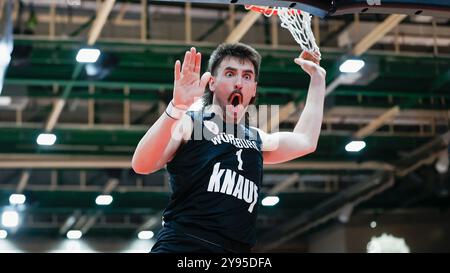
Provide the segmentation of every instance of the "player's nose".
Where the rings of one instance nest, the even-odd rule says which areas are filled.
[[[242,79],[241,77],[237,77],[235,84],[235,89],[237,90],[241,90],[242,88]]]

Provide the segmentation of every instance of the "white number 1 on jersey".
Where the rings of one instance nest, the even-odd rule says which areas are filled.
[[[237,152],[236,152],[238,163],[239,161],[238,170],[243,170],[242,168],[243,162],[241,157],[242,149],[241,149]]]

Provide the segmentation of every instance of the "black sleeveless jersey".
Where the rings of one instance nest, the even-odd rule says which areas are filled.
[[[261,138],[256,130],[242,124],[227,124],[220,118],[213,113],[197,112],[186,112],[193,119],[194,127],[190,140],[180,147],[175,156],[167,165],[167,169],[170,175],[170,185],[172,193],[170,202],[163,215],[164,224],[178,229],[185,233],[222,246],[230,245],[229,242],[235,242],[251,247],[256,243],[255,229],[258,206],[258,198],[262,180],[263,160],[261,149]]]

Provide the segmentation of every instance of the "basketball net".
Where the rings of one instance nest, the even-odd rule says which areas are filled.
[[[252,10],[263,14],[267,17],[271,17],[272,15],[276,15],[280,18],[282,27],[289,30],[292,35],[297,43],[301,46],[302,50],[306,51],[312,55],[318,60],[320,60],[321,56],[319,48],[316,43],[311,27],[311,15],[307,12],[294,9],[290,8],[280,7],[267,7],[252,5],[247,5],[244,7],[248,10]]]

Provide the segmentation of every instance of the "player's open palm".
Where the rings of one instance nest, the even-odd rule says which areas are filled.
[[[209,72],[204,73],[200,79],[201,61],[201,53],[197,53],[195,48],[193,46],[191,50],[186,52],[182,65],[179,60],[176,61],[174,71],[175,80],[174,81],[173,101],[176,106],[182,108],[187,108],[193,104],[195,100],[203,95],[206,86],[211,76]]]

